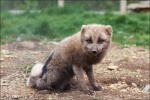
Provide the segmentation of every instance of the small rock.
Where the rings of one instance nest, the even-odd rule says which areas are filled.
[[[118,81],[118,84],[121,84],[121,81]]]
[[[116,84],[111,84],[109,87],[110,89],[117,90],[117,88]]]
[[[10,54],[9,50],[1,50],[1,53],[4,54]]]
[[[110,70],[114,70],[118,68],[118,66],[108,66],[109,71]]]
[[[0,85],[3,86],[8,86],[9,85],[7,81],[8,80],[5,80],[1,79],[1,84]]]
[[[121,77],[122,80],[125,80],[127,78],[125,77]]]
[[[130,90],[130,87],[127,87],[126,90]]]
[[[13,100],[14,99],[17,99],[21,97],[18,95],[12,95]]]
[[[118,89],[122,89],[127,88],[128,85],[126,83],[124,84],[118,83],[117,85]]]
[[[137,86],[137,84],[133,83],[132,82],[132,85],[135,89]]]
[[[121,71],[124,69],[119,68],[116,70]]]
[[[144,92],[148,92],[146,91],[150,90],[150,84],[148,84],[148,86],[147,84],[143,90]]]
[[[142,71],[138,69],[136,71],[139,73]]]
[[[130,57],[133,59],[137,59],[139,57],[134,56]]]
[[[127,88],[129,86],[126,84],[122,84],[122,88]]]
[[[1,65],[1,68],[5,67]]]
[[[109,71],[104,71],[104,73],[109,73]]]
[[[117,84],[117,88],[120,89],[122,89],[122,84]]]
[[[43,45],[44,43],[45,42],[40,42],[39,45]]]
[[[58,95],[58,93],[55,93],[55,95]]]
[[[104,90],[108,89],[108,87],[102,87],[102,90]]]
[[[4,58],[0,57],[0,61],[4,61]]]
[[[126,84],[126,82],[122,82],[122,84]]]
[[[140,89],[138,88],[134,88],[133,87],[132,92],[136,92],[136,93],[140,91]]]
[[[123,95],[119,95],[120,99],[121,98],[125,97]]]
[[[119,91],[121,92],[127,92],[127,90],[126,89],[122,89],[122,90]]]
[[[1,83],[0,85],[3,86],[9,86],[9,84],[7,83]]]
[[[32,51],[31,53],[36,55],[40,53],[36,51]]]
[[[8,58],[17,58],[15,56],[11,55],[6,55],[3,57]]]

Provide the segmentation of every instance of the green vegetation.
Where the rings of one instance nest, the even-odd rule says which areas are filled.
[[[30,65],[26,66],[22,66],[20,67],[23,72],[23,73],[27,74],[28,73],[32,71],[30,70],[34,67],[32,66],[28,66]]]
[[[107,24],[111,25],[113,28],[113,41],[118,44],[129,45],[134,44],[138,46],[143,46],[148,47],[149,45],[149,32],[150,34],[149,27],[149,14],[143,13],[135,13],[123,15],[116,15],[109,12],[106,12],[104,15],[89,11],[85,11],[85,10],[79,7],[68,7],[60,8],[56,7],[53,7],[42,10],[40,13],[36,12],[32,13],[28,12],[25,12],[21,14],[11,14],[7,12],[2,12],[1,15],[1,25],[0,23],[1,31],[1,39],[2,43],[9,43],[15,40],[18,36],[22,36],[22,38],[33,38],[40,38],[42,39],[46,37],[47,39],[51,40],[55,40],[57,41],[62,39],[79,31],[81,26],[81,25],[86,24],[96,23]]]

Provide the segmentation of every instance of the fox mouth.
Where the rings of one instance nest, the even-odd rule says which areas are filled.
[[[93,54],[92,52],[92,55],[96,57],[97,55],[98,57],[98,53]]]
[[[86,54],[88,54],[90,56],[97,57],[99,55],[99,51],[94,51],[86,50]]]
[[[90,55],[96,57],[100,54],[96,52],[97,53],[89,52]]]

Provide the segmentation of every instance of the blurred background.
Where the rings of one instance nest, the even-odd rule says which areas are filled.
[[[94,23],[110,25],[113,27],[113,40],[116,44],[127,45],[134,45],[148,47],[149,45],[149,39],[150,29],[149,31],[150,23],[150,2],[141,0],[1,0],[1,19],[0,23],[1,33],[1,44],[12,43],[18,41],[31,40],[40,41],[38,40],[51,41],[59,41],[68,36],[78,32],[83,24],[89,24]]]

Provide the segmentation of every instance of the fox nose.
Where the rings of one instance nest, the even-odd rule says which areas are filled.
[[[92,51],[93,54],[96,54],[98,52],[96,51]]]

